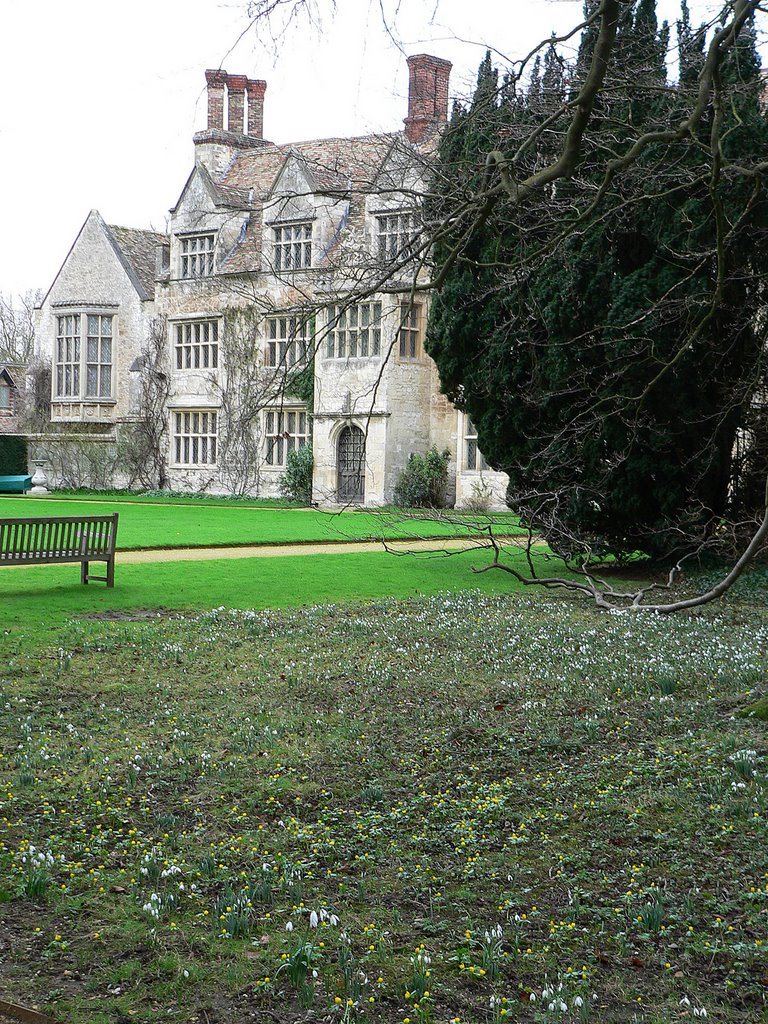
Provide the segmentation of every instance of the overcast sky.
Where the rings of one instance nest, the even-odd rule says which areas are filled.
[[[407,103],[407,55],[426,51],[453,61],[452,96],[469,92],[485,47],[490,46],[509,59],[520,57],[542,38],[579,23],[582,0],[337,0],[336,14],[317,26],[298,20],[280,39],[272,39],[264,26],[249,27],[244,0],[0,0],[0,271],[0,292],[5,294],[49,286],[90,209],[98,208],[108,223],[161,230],[193,165],[192,134],[206,125],[204,69],[223,66],[228,72],[266,79],[265,138],[278,142],[401,129]],[[660,13],[675,19],[680,8],[675,0],[657,0]],[[715,6],[714,0],[693,0],[692,9],[704,12]],[[390,35],[382,24],[381,7],[392,16]],[[316,1],[330,11],[327,0]]]

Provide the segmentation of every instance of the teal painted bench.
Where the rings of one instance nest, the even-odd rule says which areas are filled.
[[[32,488],[32,479],[31,475],[6,475],[0,477],[0,493],[22,494]]]
[[[0,566],[76,562],[81,563],[81,584],[88,584],[90,580],[103,581],[110,587],[114,587],[114,567],[118,512],[103,516],[0,518]],[[89,574],[90,561],[102,561],[106,563],[106,576],[97,576]]]

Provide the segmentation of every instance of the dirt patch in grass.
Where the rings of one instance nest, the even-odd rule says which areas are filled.
[[[183,618],[185,613],[181,611],[162,607],[154,608],[126,610],[116,609],[89,613],[78,616],[81,620],[102,621],[131,622],[162,621]]]

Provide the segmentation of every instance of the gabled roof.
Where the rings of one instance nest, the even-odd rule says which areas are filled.
[[[360,196],[375,190],[378,176],[397,147],[402,147],[404,153],[415,152],[401,132],[357,137],[313,140],[285,145],[269,145],[237,151],[215,188],[249,198],[247,208],[253,211],[236,244],[219,266],[224,273],[240,273],[259,269],[262,242],[260,224],[263,206],[279,193],[281,176],[292,163],[298,163],[309,190],[316,194],[348,198],[353,194]]]
[[[89,222],[93,220],[103,232],[137,293],[142,300],[154,300],[155,251],[158,244],[166,244],[170,241],[167,235],[147,230],[127,228],[107,225],[98,210],[93,209],[88,215],[51,284],[39,304],[38,309],[45,303]]]
[[[17,387],[15,380],[10,371],[11,369],[11,364],[0,364],[0,380],[12,388],[16,389]],[[17,367],[14,364],[13,369],[17,371]]]
[[[167,244],[169,240],[167,235],[148,230],[134,229],[112,225],[105,225],[117,254],[142,299],[154,299],[156,251],[158,245]]]
[[[297,158],[319,192],[364,191],[372,187],[379,169],[395,143],[403,139],[402,132],[349,138],[313,140],[285,145],[270,145],[255,149],[246,149],[239,152],[223,175],[219,187],[242,190],[251,194],[254,202],[261,202],[270,195],[287,160]]]
[[[199,177],[215,206],[246,210],[251,208],[250,189],[229,186],[215,181],[204,164],[196,164],[189,176],[176,203],[170,210],[171,215],[177,211],[195,177]]]

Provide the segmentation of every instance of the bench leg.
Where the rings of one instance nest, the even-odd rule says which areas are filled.
[[[81,564],[81,583],[86,586],[89,582],[88,577],[89,562],[83,561]]]
[[[107,588],[114,588],[114,555],[111,555],[107,561]]]

